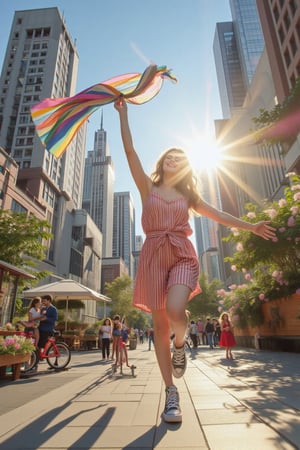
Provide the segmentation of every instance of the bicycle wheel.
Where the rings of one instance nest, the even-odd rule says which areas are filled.
[[[26,373],[34,369],[38,363],[39,355],[38,357],[38,352],[39,351],[35,350],[33,351],[32,352],[29,361],[21,364],[21,371],[22,373]]]
[[[64,343],[56,343],[55,345],[51,345],[47,351],[46,358],[47,362],[49,366],[55,369],[62,369],[66,367],[69,363],[71,358],[71,353],[69,347]]]

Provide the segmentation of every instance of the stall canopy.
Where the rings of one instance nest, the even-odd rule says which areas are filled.
[[[105,303],[105,304],[111,302],[110,298],[93,290],[90,288],[79,283],[74,280],[70,279],[64,279],[52,283],[25,290],[22,293],[25,298],[30,298],[39,297],[44,295],[49,294],[53,297],[53,300],[66,300],[66,318],[68,311],[68,300],[88,300],[101,301]],[[65,324],[67,330],[67,321]]]

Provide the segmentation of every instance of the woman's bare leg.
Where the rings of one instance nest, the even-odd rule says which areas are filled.
[[[166,308],[167,314],[169,318],[172,331],[175,334],[174,343],[177,348],[182,347],[185,343],[186,332],[188,323],[188,315],[186,311],[186,307],[190,293],[190,289],[186,286],[182,285],[175,285],[169,289]]]
[[[170,339],[170,327],[168,318],[167,314],[165,310],[158,310],[152,312],[153,323],[154,333],[154,346],[158,363],[161,373],[164,382],[167,387],[173,385],[172,369],[171,364]]]

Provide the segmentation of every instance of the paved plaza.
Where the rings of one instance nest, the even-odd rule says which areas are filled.
[[[109,450],[131,449],[140,450],[164,449],[175,450],[281,450],[300,449],[300,354],[261,351],[237,348],[234,353],[236,359],[232,361],[224,359],[224,349],[209,350],[205,345],[188,352],[188,367],[184,377],[176,381],[180,394],[183,417],[183,424],[165,424],[161,418],[165,396],[160,374],[156,362],[154,350],[149,351],[146,343],[129,352],[129,361],[137,366],[134,378],[129,369],[124,369],[124,374],[112,375],[111,364],[100,360],[100,351],[72,352],[72,360],[69,369],[61,372],[51,372],[46,363],[40,364],[37,375],[15,381],[5,380],[0,381],[0,450],[14,449],[73,450],[102,449]]]

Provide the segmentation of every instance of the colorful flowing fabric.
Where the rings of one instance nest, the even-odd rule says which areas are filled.
[[[137,73],[131,73],[117,76],[101,83],[95,85],[79,93],[72,97],[47,99],[32,107],[31,111],[32,117],[36,127],[36,130],[43,144],[49,152],[59,158],[70,143],[79,128],[89,117],[94,112],[100,107],[106,104],[113,102],[122,95],[127,102],[134,104],[141,104],[147,102],[157,95],[161,88],[165,77],[177,83],[177,80],[165,66],[150,65],[146,69],[143,74]]]

